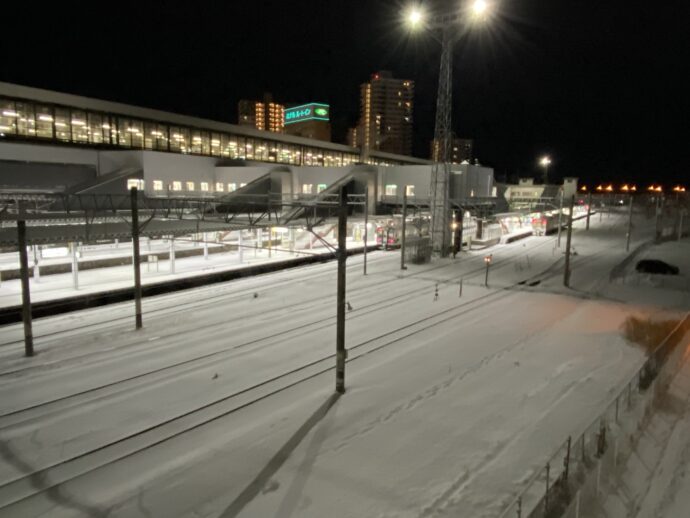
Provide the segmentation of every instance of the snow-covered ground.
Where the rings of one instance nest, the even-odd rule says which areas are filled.
[[[327,263],[146,299],[143,331],[133,331],[132,304],[122,304],[35,321],[37,357],[22,358],[21,326],[2,327],[0,354],[0,516],[131,516],[364,517],[496,516],[565,438],[591,421],[641,363],[644,354],[621,339],[619,326],[630,313],[650,312],[651,308],[608,299],[610,272],[625,259],[625,216],[613,214],[584,231],[584,221],[576,224],[571,290],[562,286],[563,251],[554,247],[556,237],[535,237],[494,248],[488,288],[485,284],[484,251],[399,271],[399,252],[371,253],[367,277],[361,274],[361,256],[349,258],[346,342],[349,352],[345,396],[334,398],[335,302],[335,263]],[[641,246],[651,236],[651,227],[641,218],[632,246]]]
[[[168,259],[153,263],[141,263],[142,283],[145,285],[215,272],[233,270],[255,265],[259,263],[289,261],[299,256],[328,253],[327,249],[319,244],[311,250],[295,251],[259,249],[247,247],[243,252],[241,263],[239,253],[235,251],[213,253],[206,256],[175,257],[175,273],[171,273],[171,263]],[[133,265],[125,265],[85,270],[78,272],[78,289],[74,290],[72,273],[44,275],[37,279],[33,275],[30,279],[31,301],[35,302],[70,297],[133,286]],[[21,305],[21,284],[19,278],[0,282],[0,307]],[[123,251],[119,249],[102,254],[101,258],[109,258],[126,255],[128,250],[131,255],[131,244]],[[362,247],[362,242],[348,242],[348,248]],[[193,244],[186,243],[180,250],[194,248]],[[201,253],[201,246],[196,247]]]
[[[634,420],[620,439],[628,449],[619,468],[606,470],[604,483],[606,488],[601,497],[584,504],[585,515],[600,518],[676,518],[688,516],[690,508],[690,331],[678,342],[681,370],[671,382],[667,393],[663,393],[654,406],[654,412],[638,424]],[[690,310],[690,287],[687,282],[690,268],[690,239],[645,247],[641,250],[638,258],[659,259],[681,267],[680,276],[638,274],[634,268],[634,262],[624,263],[607,289],[609,293],[661,307],[675,307]]]

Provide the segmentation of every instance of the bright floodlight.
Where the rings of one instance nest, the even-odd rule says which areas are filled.
[[[551,159],[547,156],[541,157],[540,164],[545,167],[551,164]]]
[[[423,17],[421,10],[417,8],[411,8],[407,15],[407,19],[408,23],[412,28],[416,28],[421,24]]]
[[[475,0],[472,6],[472,11],[473,11],[475,15],[484,15],[488,9],[488,5],[486,1],[484,0]]]

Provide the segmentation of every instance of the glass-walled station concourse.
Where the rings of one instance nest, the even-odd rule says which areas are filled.
[[[0,83],[0,139],[29,140],[106,148],[149,150],[304,166],[343,167],[360,161],[360,150],[338,144],[320,143],[316,141],[270,133],[271,138],[263,137],[263,132],[247,130],[238,126],[113,103]],[[4,95],[5,86],[31,93],[36,92],[83,101],[80,106],[43,101],[39,99]],[[378,157],[373,153],[365,161],[373,165],[387,165],[427,162],[409,157]],[[120,111],[94,109],[83,104],[96,105],[100,103],[105,107],[123,107]],[[160,117],[135,116],[136,111],[152,113]],[[191,120],[195,124],[175,123],[175,119]]]

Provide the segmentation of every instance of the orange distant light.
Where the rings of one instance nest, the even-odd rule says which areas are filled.
[[[657,186],[655,189],[656,192],[662,192],[662,190],[663,190],[661,186]]]
[[[654,185],[650,185],[647,189],[649,191],[655,191],[656,187]]]
[[[586,192],[587,190],[587,186],[582,185],[584,186],[581,187],[581,191]]]
[[[637,191],[637,187],[634,185],[629,189],[632,191]]]
[[[685,187],[678,185],[673,188],[674,193],[675,192],[686,192],[686,191]]]
[[[603,190],[603,186],[602,185],[598,185],[596,188],[597,191],[601,191]]]
[[[611,184],[607,186],[606,189],[607,192],[611,192],[613,191],[613,187]]]
[[[621,191],[626,191],[626,192],[630,190],[628,185],[626,184],[621,187]]]

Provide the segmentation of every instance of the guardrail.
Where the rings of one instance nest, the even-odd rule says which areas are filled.
[[[649,414],[657,397],[664,392],[682,365],[685,350],[681,347],[676,347],[677,343],[690,329],[690,313],[687,313],[667,336],[649,355],[633,376],[596,418],[579,435],[569,436],[546,461],[541,469],[531,477],[520,492],[501,513],[500,518],[554,518],[558,517],[579,518],[583,494],[581,490],[591,489],[598,495],[602,472],[617,467],[620,445],[616,432],[623,428],[623,421],[627,420],[626,427],[637,427]],[[587,484],[587,475],[595,469],[594,486]]]

